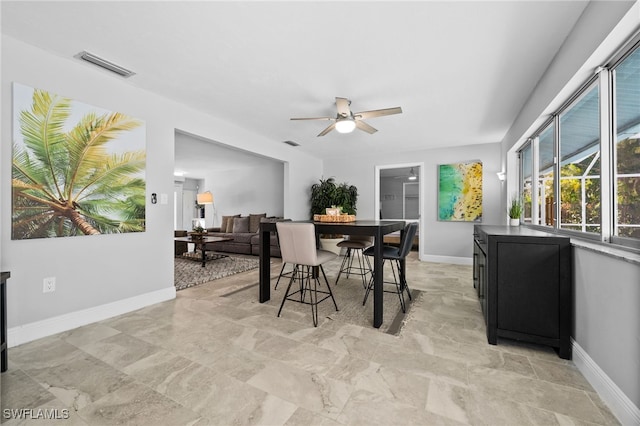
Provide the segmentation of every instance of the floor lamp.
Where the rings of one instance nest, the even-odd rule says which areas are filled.
[[[199,205],[213,205],[214,199],[212,194],[209,190],[204,192],[196,195],[197,203]],[[206,224],[206,215],[205,217],[205,226]]]

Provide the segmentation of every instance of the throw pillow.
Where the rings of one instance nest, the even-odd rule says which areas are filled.
[[[240,217],[239,213],[238,215],[228,216],[223,216],[222,218],[222,222],[220,228],[220,232],[225,233],[231,233],[233,229],[233,219],[237,217]]]
[[[249,230],[248,232],[254,233],[258,232],[261,219],[266,217],[266,213],[262,213],[264,214],[250,214],[249,217]]]
[[[245,233],[249,232],[249,217],[237,217],[233,219],[233,228],[232,232],[237,233]]]

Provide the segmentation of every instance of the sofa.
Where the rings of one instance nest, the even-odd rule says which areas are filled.
[[[259,227],[261,222],[273,222],[291,220],[275,217],[267,217],[266,214],[251,214],[247,216],[242,216],[239,214],[231,216],[223,216],[221,226],[217,227],[207,228],[207,235],[211,237],[217,237],[230,238],[230,240],[206,244],[206,249],[212,251],[241,254],[254,255],[259,255]],[[270,239],[270,255],[274,257],[281,257],[280,249],[278,243],[277,236],[272,232]],[[176,256],[182,248],[178,248],[178,242],[176,242]],[[177,236],[182,233],[187,234],[187,231],[175,231]]]

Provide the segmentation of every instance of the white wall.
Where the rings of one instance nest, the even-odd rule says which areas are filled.
[[[273,141],[167,99],[136,88],[128,81],[81,63],[75,59],[56,56],[9,37],[2,36],[1,117],[1,138],[6,142],[12,139],[11,82],[16,82],[43,89],[94,105],[127,113],[146,122],[147,144],[147,193],[168,194],[168,204],[147,204],[147,230],[143,233],[13,241],[11,235],[11,143],[2,143],[0,150],[1,193],[0,198],[0,269],[12,273],[8,286],[8,306],[9,344],[12,345],[140,306],[173,297],[173,187],[174,133],[178,129],[296,165],[285,167],[284,215],[294,218],[306,217],[307,205],[300,202],[300,197],[321,173],[322,162],[277,141]],[[50,276],[57,277],[57,290],[53,293],[42,294],[42,279]]]
[[[483,224],[502,224],[504,207],[500,203],[501,183],[495,173],[500,170],[500,144],[480,144],[457,147],[406,152],[398,152],[391,155],[377,156],[364,156],[356,158],[338,158],[325,160],[324,177],[335,177],[338,182],[346,181],[358,187],[357,217],[365,219],[375,218],[374,188],[375,184],[375,167],[394,164],[424,162],[424,167],[420,172],[424,177],[424,185],[421,196],[423,214],[420,226],[420,234],[425,236],[420,249],[422,259],[439,262],[470,263],[472,256],[472,236],[474,223],[452,222],[438,222],[437,217],[437,165],[472,160],[481,160],[483,164]]]
[[[265,213],[269,216],[283,216],[284,196],[283,190],[284,182],[284,164],[271,161],[259,166],[237,169],[231,172],[225,171],[208,173],[204,178],[204,188],[211,191],[214,195],[215,210],[212,206],[205,206],[205,213],[207,226],[220,226],[223,215],[239,214],[244,215]]]

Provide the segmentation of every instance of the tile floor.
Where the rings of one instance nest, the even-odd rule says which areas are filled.
[[[277,319],[275,308],[257,303],[257,288],[249,293],[256,297],[241,304],[221,295],[257,280],[257,269],[179,292],[174,300],[10,349],[10,370],[2,375],[3,424],[136,425],[487,425],[607,425],[619,424],[570,360],[559,359],[551,349],[503,340],[496,346],[488,345],[469,267],[420,262],[413,258],[408,261],[410,285],[427,293],[413,308],[400,336],[385,334],[376,329],[328,321],[313,329],[310,317],[287,315]],[[7,419],[7,409],[41,408],[69,419],[53,421]],[[272,272],[279,272],[279,265],[273,264]],[[279,289],[272,297],[281,297]]]

